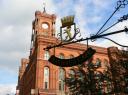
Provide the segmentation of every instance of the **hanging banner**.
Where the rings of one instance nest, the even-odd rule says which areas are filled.
[[[90,59],[94,54],[96,51],[94,49],[90,48],[89,48],[82,54],[81,54],[77,57],[76,57],[69,59],[61,59],[53,55],[52,55],[48,61],[57,66],[64,67],[70,67],[75,66],[81,64],[86,61]]]

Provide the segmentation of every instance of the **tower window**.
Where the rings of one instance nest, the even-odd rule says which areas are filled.
[[[44,82],[45,84],[45,89],[48,89],[48,82]]]
[[[38,23],[38,19],[36,19],[37,24]]]
[[[44,89],[49,89],[49,68],[48,67],[44,67]]]
[[[49,51],[45,51],[44,54],[44,60],[48,60],[50,58],[50,54]]]

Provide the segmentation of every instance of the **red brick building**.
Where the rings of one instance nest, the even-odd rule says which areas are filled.
[[[23,58],[21,61],[21,65],[19,69],[18,83],[17,88],[17,94],[15,95],[66,95],[68,94],[68,90],[63,81],[61,80],[63,79],[67,76],[70,71],[70,68],[61,68],[50,63],[48,60],[49,57],[54,54],[55,55],[60,58],[68,58],[75,57],[81,54],[87,49],[86,45],[78,43],[71,44],[60,47],[57,47],[54,52],[54,49],[50,49],[49,51],[45,51],[44,48],[45,48],[49,45],[54,45],[60,42],[55,37],[55,23],[56,17],[53,13],[52,15],[48,14],[45,12],[36,11],[35,14],[35,18],[33,22],[32,23],[32,38],[31,49],[30,54],[28,59]],[[96,50],[96,52],[94,56],[93,55],[93,59],[94,63],[98,59],[101,61],[102,65],[100,69],[97,69],[102,72],[103,71],[106,69],[106,65],[111,65],[109,64],[108,49],[106,48],[94,46],[91,46],[92,48]]]

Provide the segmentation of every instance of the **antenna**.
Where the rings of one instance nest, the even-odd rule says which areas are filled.
[[[46,7],[45,9],[46,3],[43,3],[43,13],[47,12],[46,11]]]

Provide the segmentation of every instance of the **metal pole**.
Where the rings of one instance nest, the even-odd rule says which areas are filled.
[[[79,40],[65,43],[61,43],[57,45],[51,46],[46,47],[45,50],[49,50],[49,49],[61,46],[74,43],[83,41],[88,40],[97,39],[98,38],[102,38],[102,37],[111,35],[124,32],[128,32],[128,28],[125,28],[125,29],[117,31],[115,31],[113,32],[100,35],[96,35],[92,36],[89,38],[87,38],[83,39],[83,38]]]

